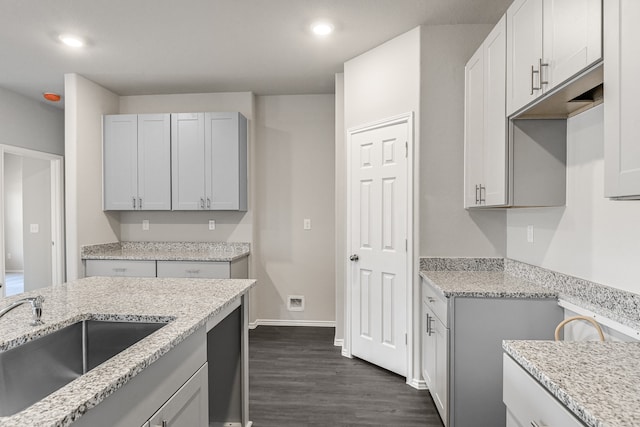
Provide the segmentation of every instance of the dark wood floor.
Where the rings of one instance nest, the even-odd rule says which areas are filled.
[[[333,346],[334,328],[260,326],[250,332],[249,370],[250,374],[250,417],[254,427],[293,426],[307,427],[334,426],[354,426],[443,427],[428,391],[417,391],[406,384],[404,378],[355,358],[349,359],[342,356],[339,347]]]

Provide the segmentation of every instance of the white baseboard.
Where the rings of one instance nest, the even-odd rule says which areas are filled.
[[[352,355],[349,354],[347,350],[343,347],[341,352],[342,356],[349,358],[353,358]]]
[[[341,347],[344,345],[344,339],[340,339],[334,338],[334,346]]]
[[[318,327],[335,327],[335,321],[325,321],[303,320],[295,320],[273,319],[258,319],[254,322],[250,322],[248,325],[249,329],[254,329],[258,326],[264,325],[265,326],[295,326]]]
[[[409,381],[408,380],[407,384],[412,387],[419,390],[428,390],[427,385],[425,381],[423,380],[413,379]]]

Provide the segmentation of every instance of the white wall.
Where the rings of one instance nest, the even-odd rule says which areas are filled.
[[[464,66],[492,28],[492,25],[442,25],[442,26],[422,26],[421,51],[421,133],[420,156],[420,256],[504,257],[506,250],[506,215],[504,210],[483,211],[477,210],[468,211],[463,208],[464,146]]]
[[[51,223],[51,168],[49,160],[25,157],[23,159],[23,228],[24,260],[24,290],[29,291],[51,285],[52,257],[51,238],[52,234]],[[30,227],[33,223],[38,226],[38,232],[31,232]]]
[[[120,212],[120,238],[125,241],[226,241],[253,242],[253,209],[251,186],[249,184],[249,206],[247,212]],[[239,111],[249,120],[249,183],[252,179],[251,164],[253,160],[254,119],[253,95],[250,91],[237,93],[220,93],[126,96],[120,97],[119,113],[124,114],[196,112],[217,111]],[[216,221],[216,230],[208,231],[208,222],[211,218]],[[142,231],[142,219],[149,220],[149,231]]]
[[[60,109],[1,88],[0,89],[0,144],[11,145],[54,154],[64,155],[64,111]]]
[[[5,201],[4,223],[5,253],[5,269],[8,271],[24,271],[23,244],[23,200],[22,169],[23,157],[7,153],[4,154],[4,173],[3,177],[4,181]]]
[[[603,125],[603,104],[568,120],[567,133],[567,200],[566,207],[513,210],[508,212],[507,257],[635,293],[640,293],[640,283],[637,272],[637,265],[640,258],[640,229],[637,225],[640,217],[640,201],[615,201],[604,198],[603,147],[604,142]],[[527,225],[534,225],[534,243],[527,243],[526,238]]]
[[[255,220],[256,234],[252,255],[258,284],[253,295],[254,313],[258,321],[292,322],[302,324],[332,323],[335,318],[335,248],[334,159],[335,106],[334,95],[295,95],[291,96],[259,96],[256,100],[256,132],[257,136],[255,164]],[[306,309],[302,312],[287,311],[287,295],[304,295]],[[312,230],[302,230],[305,217],[311,220]]]
[[[77,74],[65,74],[65,207],[67,280],[72,280],[83,276],[83,270],[80,258],[80,246],[84,245],[119,241],[120,229],[118,214],[105,214],[102,210],[102,114],[118,113],[119,97],[115,94]]]

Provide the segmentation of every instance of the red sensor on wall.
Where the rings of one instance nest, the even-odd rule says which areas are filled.
[[[59,102],[61,98],[61,97],[59,94],[47,92],[45,93],[43,93],[43,97],[48,101],[55,102]]]

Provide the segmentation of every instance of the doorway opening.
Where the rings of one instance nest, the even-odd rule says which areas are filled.
[[[3,296],[9,296],[43,287],[62,283],[64,279],[63,240],[62,157],[55,155],[12,146],[0,145],[0,270]]]

